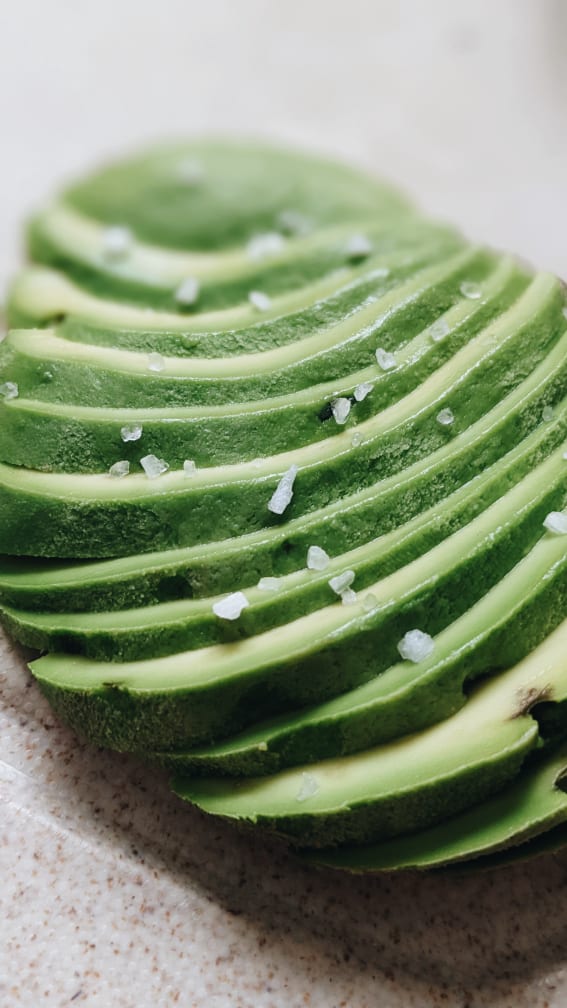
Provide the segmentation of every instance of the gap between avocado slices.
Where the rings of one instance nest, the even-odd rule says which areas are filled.
[[[450,718],[422,732],[355,755],[313,763],[268,777],[245,780],[175,778],[172,785],[177,794],[211,814],[266,827],[302,846],[318,846],[377,841],[431,826],[460,812],[509,785],[519,773],[527,756],[539,743],[538,725],[525,706],[528,696],[561,703],[567,699],[567,667],[564,657],[567,646],[567,622],[563,622],[539,647],[511,669],[477,688],[464,706]]]
[[[563,846],[566,838],[567,800],[564,784],[567,767],[567,746],[564,742],[557,751],[534,753],[534,761],[523,769],[511,786],[484,802],[427,830],[397,837],[373,845],[301,852],[300,857],[312,863],[353,872],[391,871],[411,868],[426,869],[451,865],[462,866],[462,862],[471,859],[475,868],[484,869],[505,864]]]
[[[0,549],[35,555],[103,555],[183,545],[246,532],[272,523],[266,506],[274,487],[268,473],[276,471],[279,477],[292,463],[299,468],[295,498],[289,509],[290,516],[316,508],[426,456],[446,440],[446,434],[434,415],[449,398],[464,427],[475,421],[483,410],[498,402],[503,394],[532,372],[565,328],[560,285],[555,279],[542,274],[508,312],[462,349],[413,393],[359,426],[365,442],[354,453],[348,432],[319,443],[254,463],[200,470],[189,482],[182,473],[167,473],[156,481],[135,475],[119,481],[98,475],[45,474],[0,465],[0,516],[3,525]],[[41,528],[35,526],[34,509],[41,509]]]
[[[339,602],[238,643],[218,645],[135,662],[97,662],[74,655],[50,654],[32,664],[32,670],[53,703],[73,726],[79,727],[96,742],[122,749],[178,749],[233,732],[262,717],[328,699],[369,681],[395,660],[397,641],[413,626],[423,626],[434,636],[483,596],[540,536],[546,511],[565,502],[564,459],[553,457],[469,524],[412,563],[369,587],[378,605],[367,612],[362,600],[346,607]],[[562,562],[567,548],[567,539],[545,535],[533,551],[536,579],[558,562],[557,593],[550,582],[549,611],[540,613],[541,626],[557,623],[557,608],[565,605]],[[529,651],[533,629],[527,623],[524,636],[517,634],[518,645]],[[405,731],[406,709],[402,703],[402,725],[395,723],[395,730]],[[433,697],[422,702],[439,702],[434,688]],[[549,491],[546,481],[555,468]],[[484,659],[487,667],[495,661],[491,657]]]
[[[567,472],[562,450],[530,475],[534,460],[551,451],[567,430],[567,401],[556,413],[555,426],[541,425],[516,448],[441,502],[389,533],[330,559],[328,569],[318,572],[304,568],[279,579],[275,591],[266,592],[247,582],[244,570],[234,588],[242,588],[250,605],[236,623],[217,620],[211,607],[219,597],[172,601],[148,607],[86,614],[34,614],[6,606],[1,610],[6,627],[20,642],[40,650],[70,651],[100,660],[129,661],[235,640],[268,630],[330,603],[334,598],[328,580],[346,570],[354,571],[356,591],[360,594],[385,571],[391,572],[421,556],[476,517],[494,501],[493,512],[502,515],[489,530],[486,547],[492,551],[507,527],[510,515],[519,515],[532,493],[532,501],[546,512],[564,502],[563,486]],[[529,534],[522,528],[520,548],[530,545]],[[470,542],[475,547],[480,546],[480,536],[472,529]],[[541,534],[537,510],[534,533]],[[427,556],[422,558],[421,567],[428,566]],[[507,546],[508,563],[513,556]],[[463,546],[459,546],[458,555],[463,555]],[[416,567],[415,584],[419,584]]]
[[[184,596],[202,597],[232,590],[246,578],[251,582],[264,575],[281,576],[304,566],[308,546],[315,542],[335,555],[365,542],[374,535],[388,533],[473,479],[480,469],[489,467],[510,449],[522,452],[522,438],[531,437],[553,447],[566,434],[561,421],[562,407],[553,423],[542,421],[543,411],[564,390],[567,371],[567,337],[563,338],[549,356],[514,390],[476,424],[464,431],[423,462],[416,463],[401,474],[281,525],[236,538],[195,547],[58,567],[56,561],[16,561],[5,558],[0,568],[0,596],[5,603],[31,609],[83,609],[126,608]],[[541,457],[535,449],[534,463]]]
[[[356,426],[407,393],[513,301],[528,282],[512,259],[503,259],[483,286],[483,300],[461,299],[432,325],[444,324],[448,333],[437,343],[431,337],[431,325],[412,339],[398,356],[398,367],[392,375],[373,364],[338,382],[329,382],[283,396],[235,405],[165,408],[105,408],[25,399],[21,395],[0,405],[0,457],[6,463],[47,471],[106,472],[116,460],[117,451],[133,465],[138,463],[141,445],[167,460],[171,467],[180,467],[188,456],[201,468],[214,458],[217,464],[229,464],[317,441],[349,429],[358,437]],[[328,405],[341,396],[350,398],[351,409],[345,425],[339,426]],[[144,440],[123,444],[120,433],[123,425],[134,423],[141,425]],[[357,403],[353,392],[365,383],[373,386],[365,400]]]

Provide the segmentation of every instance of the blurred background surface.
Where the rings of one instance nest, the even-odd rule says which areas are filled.
[[[76,1005],[92,1008],[301,1008],[566,1008],[567,854],[493,875],[359,880],[308,872],[278,849],[199,816],[169,795],[163,780],[125,757],[89,750],[59,724],[28,679],[22,657],[5,649],[0,657],[0,861],[1,893],[0,1000],[2,1008]],[[18,0],[0,5],[0,123],[0,281],[16,269],[21,219],[61,181],[115,152],[158,137],[213,130],[266,136],[342,155],[396,181],[430,212],[460,224],[470,236],[514,251],[567,277],[567,3],[562,0],[347,0]]]

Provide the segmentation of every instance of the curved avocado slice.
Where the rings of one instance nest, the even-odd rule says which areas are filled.
[[[465,860],[475,859],[475,867],[482,868],[508,863],[563,846],[566,838],[567,800],[564,783],[567,772],[567,745],[563,744],[557,751],[545,752],[521,773],[513,784],[490,799],[429,829],[367,846],[333,848],[329,850],[305,851],[300,856],[309,862],[352,872],[392,871],[411,868],[423,869],[458,864]]]
[[[305,847],[376,841],[414,831],[440,822],[503,789],[518,774],[527,755],[539,744],[538,724],[528,711],[535,696],[559,703],[567,700],[567,668],[564,657],[567,640],[567,622],[563,622],[541,645],[517,665],[475,690],[464,707],[450,718],[422,732],[355,755],[313,763],[268,777],[241,781],[213,778],[195,779],[179,776],[173,779],[174,792],[211,814],[264,826]]]

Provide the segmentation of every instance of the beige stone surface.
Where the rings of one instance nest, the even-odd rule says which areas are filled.
[[[308,871],[279,847],[208,820],[171,797],[163,778],[127,758],[85,748],[51,713],[26,671],[23,656],[5,647],[0,656],[0,1002],[1,1008],[78,1005],[94,1008],[205,1008],[340,1008],[561,1008],[567,1004],[567,857],[562,855],[480,877],[445,874],[364,880]],[[154,137],[210,129],[270,136],[345,155],[396,180],[430,211],[460,223],[472,236],[515,251],[567,276],[567,145],[564,107],[567,96],[567,5],[561,0],[479,0],[473,5],[447,0],[325,0],[208,0],[96,0],[22,0],[0,7],[2,50],[0,65],[0,277],[3,283],[17,264],[21,219],[60,180],[120,148]]]

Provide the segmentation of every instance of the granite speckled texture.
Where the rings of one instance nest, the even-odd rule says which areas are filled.
[[[87,748],[54,718],[26,671],[23,653],[2,645],[0,663],[0,1008],[61,1008],[70,1004],[92,1008],[430,1008],[564,1008],[567,1004],[567,853],[480,876],[451,873],[361,879],[310,870],[292,859],[283,847],[206,819],[169,795],[164,777],[129,758]],[[319,0],[267,3],[260,0],[161,1],[159,9],[144,0],[98,0],[97,4],[21,0],[3,17],[0,92],[3,150],[0,166],[0,279],[3,283],[16,264],[20,220],[60,180],[110,152],[159,135],[212,128],[270,135],[349,156],[402,183],[426,209],[461,224],[470,235],[518,252],[567,276],[567,134],[565,130],[567,9],[562,0],[478,0],[473,8],[446,0],[350,0],[348,5]]]

